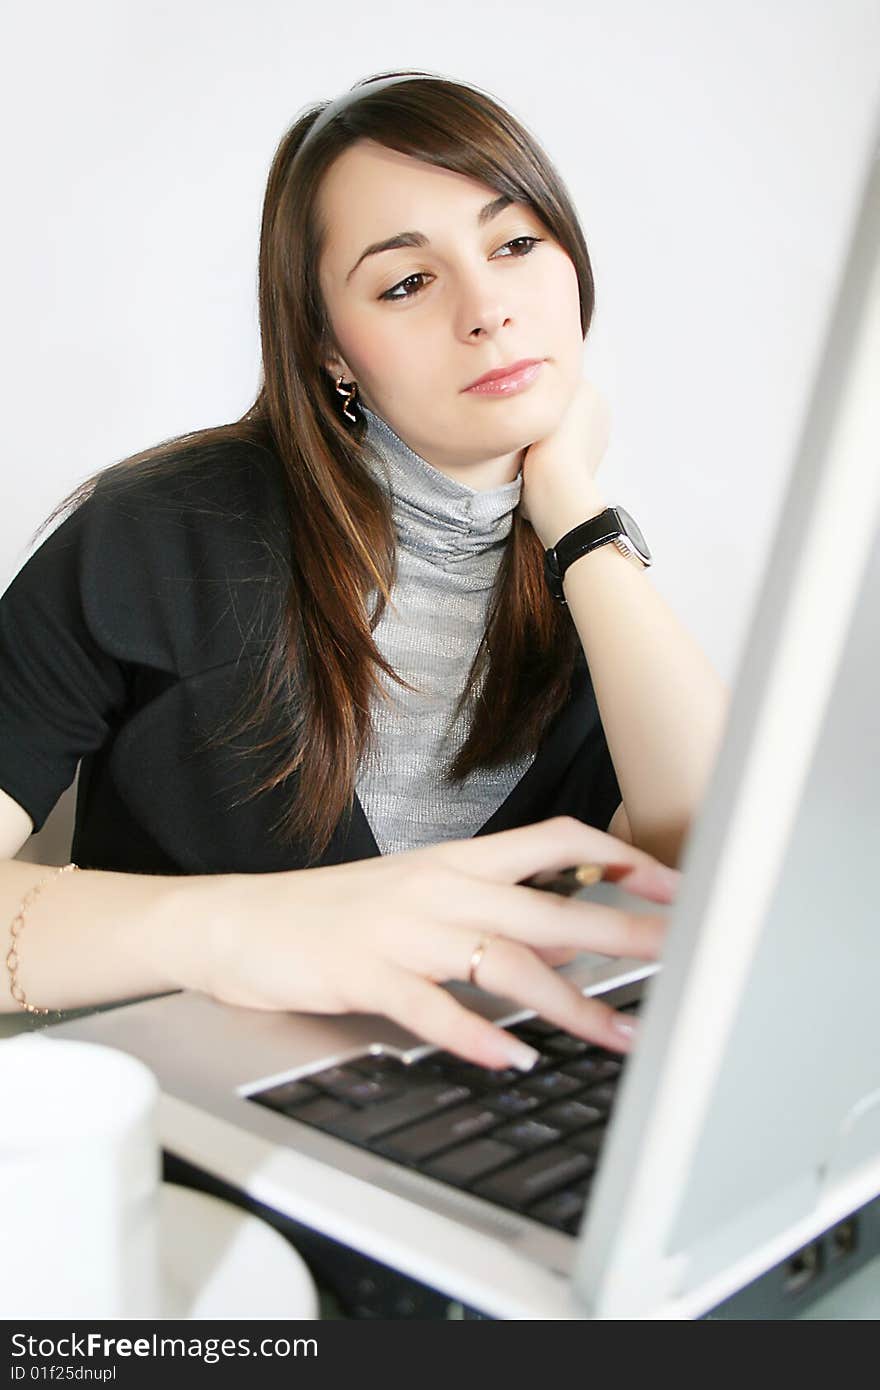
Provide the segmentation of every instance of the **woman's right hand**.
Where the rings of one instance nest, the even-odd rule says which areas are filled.
[[[180,981],[227,1003],[250,1008],[335,1014],[354,1011],[383,1014],[426,1041],[485,1067],[531,1066],[535,1055],[523,1043],[460,1003],[440,983],[466,980],[473,952],[481,939],[490,938],[475,974],[479,987],[532,1009],[561,1028],[609,1049],[630,1051],[633,1021],[597,998],[586,996],[554,969],[584,951],[653,960],[659,957],[665,933],[665,917],[657,914],[631,913],[526,886],[518,882],[536,873],[586,862],[627,867],[613,875],[625,890],[656,903],[672,903],[681,876],[642,850],[571,817],[560,816],[519,828],[333,866],[258,875],[223,875],[224,900],[211,937],[213,948],[194,979]]]

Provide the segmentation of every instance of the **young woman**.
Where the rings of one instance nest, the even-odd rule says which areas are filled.
[[[3,1009],[69,1008],[188,987],[235,1005],[277,1010],[382,1012],[428,1040],[488,1067],[531,1064],[530,1050],[438,987],[468,978],[584,1037],[624,1052],[632,1045],[632,1020],[581,994],[553,968],[583,950],[654,959],[662,947],[663,915],[612,910],[525,886],[530,875],[592,861],[653,904],[673,900],[680,852],[712,767],[726,696],[712,667],[652,589],[641,560],[603,542],[570,562],[554,597],[544,552],[608,506],[594,478],[609,436],[605,402],[582,376],[582,351],[595,300],[588,250],[564,186],[530,133],[484,92],[428,73],[393,73],[370,79],[291,125],[273,158],[263,210],[259,271],[263,380],[255,403],[239,421],[171,440],[92,475],[45,522],[76,505],[28,560],[0,601],[0,905],[11,928]],[[71,874],[12,860],[80,768]]]

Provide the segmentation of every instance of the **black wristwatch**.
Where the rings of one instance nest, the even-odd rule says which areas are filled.
[[[652,562],[651,553],[641,532],[631,516],[622,507],[609,506],[597,515],[569,531],[552,547],[545,551],[545,572],[551,593],[560,603],[565,604],[562,580],[569,565],[590,551],[606,543],[612,543],[640,569],[649,567]]]

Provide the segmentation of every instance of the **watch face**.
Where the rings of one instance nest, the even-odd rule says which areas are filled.
[[[632,542],[640,554],[650,560],[650,550],[640,530],[630,515],[621,506],[615,508],[623,525],[626,535]]]

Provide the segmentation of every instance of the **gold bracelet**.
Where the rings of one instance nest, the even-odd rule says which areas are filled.
[[[6,964],[10,978],[10,990],[13,998],[23,1009],[32,1014],[46,1015],[51,1011],[47,1008],[40,1008],[29,1003],[18,981],[17,974],[19,966],[18,939],[25,922],[24,911],[49,878],[45,878],[32,887],[23,899],[10,927],[11,945],[6,957]],[[71,862],[56,871],[54,876],[80,867]]]

